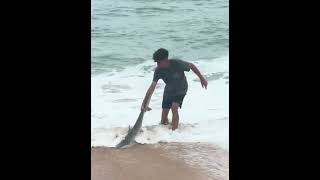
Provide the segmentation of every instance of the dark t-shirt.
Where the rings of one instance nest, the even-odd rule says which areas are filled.
[[[188,62],[177,59],[170,59],[170,64],[168,68],[161,68],[157,67],[155,70],[154,74],[153,81],[157,82],[160,78],[161,79],[165,82],[166,86],[165,85],[164,95],[174,96],[177,95],[186,94],[188,87],[188,85],[186,77],[184,73],[184,71],[190,71],[190,66]]]

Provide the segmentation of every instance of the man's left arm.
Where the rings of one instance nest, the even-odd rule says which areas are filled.
[[[198,68],[193,64],[191,63],[189,63],[190,69],[199,77],[202,87],[206,87],[204,88],[207,89],[208,82],[207,81],[202,75]]]

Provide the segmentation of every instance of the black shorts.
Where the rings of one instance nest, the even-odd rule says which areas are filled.
[[[180,108],[182,107],[183,100],[186,94],[181,94],[183,95],[167,96],[164,95],[163,97],[162,106],[162,108],[169,109],[171,108],[173,102],[178,103]]]

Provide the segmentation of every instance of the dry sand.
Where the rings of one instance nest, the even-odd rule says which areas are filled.
[[[134,145],[126,149],[117,149],[106,147],[96,147],[91,149],[91,180],[206,180],[210,179],[217,180],[225,180],[229,179],[229,153],[211,144],[201,143],[160,143],[162,144],[146,145]]]

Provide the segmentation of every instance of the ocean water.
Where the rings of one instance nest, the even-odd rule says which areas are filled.
[[[180,113],[180,125],[178,130],[173,132],[167,126],[159,125],[160,120],[162,95],[165,84],[160,79],[149,106],[154,110],[145,113],[142,130],[136,138],[137,142],[151,144],[161,142],[210,142],[228,150],[229,144],[229,55],[229,0],[92,0],[91,29],[92,48],[91,69],[91,106],[91,142],[92,146],[106,146],[113,147],[122,140],[126,134],[129,125],[133,126],[139,114],[141,104],[145,94],[152,80],[153,72],[156,65],[152,59],[153,52],[162,47],[169,50],[169,57],[178,58],[194,63],[207,78],[209,84],[207,90],[202,88],[197,76],[191,71],[186,73],[189,85],[189,90]]]

